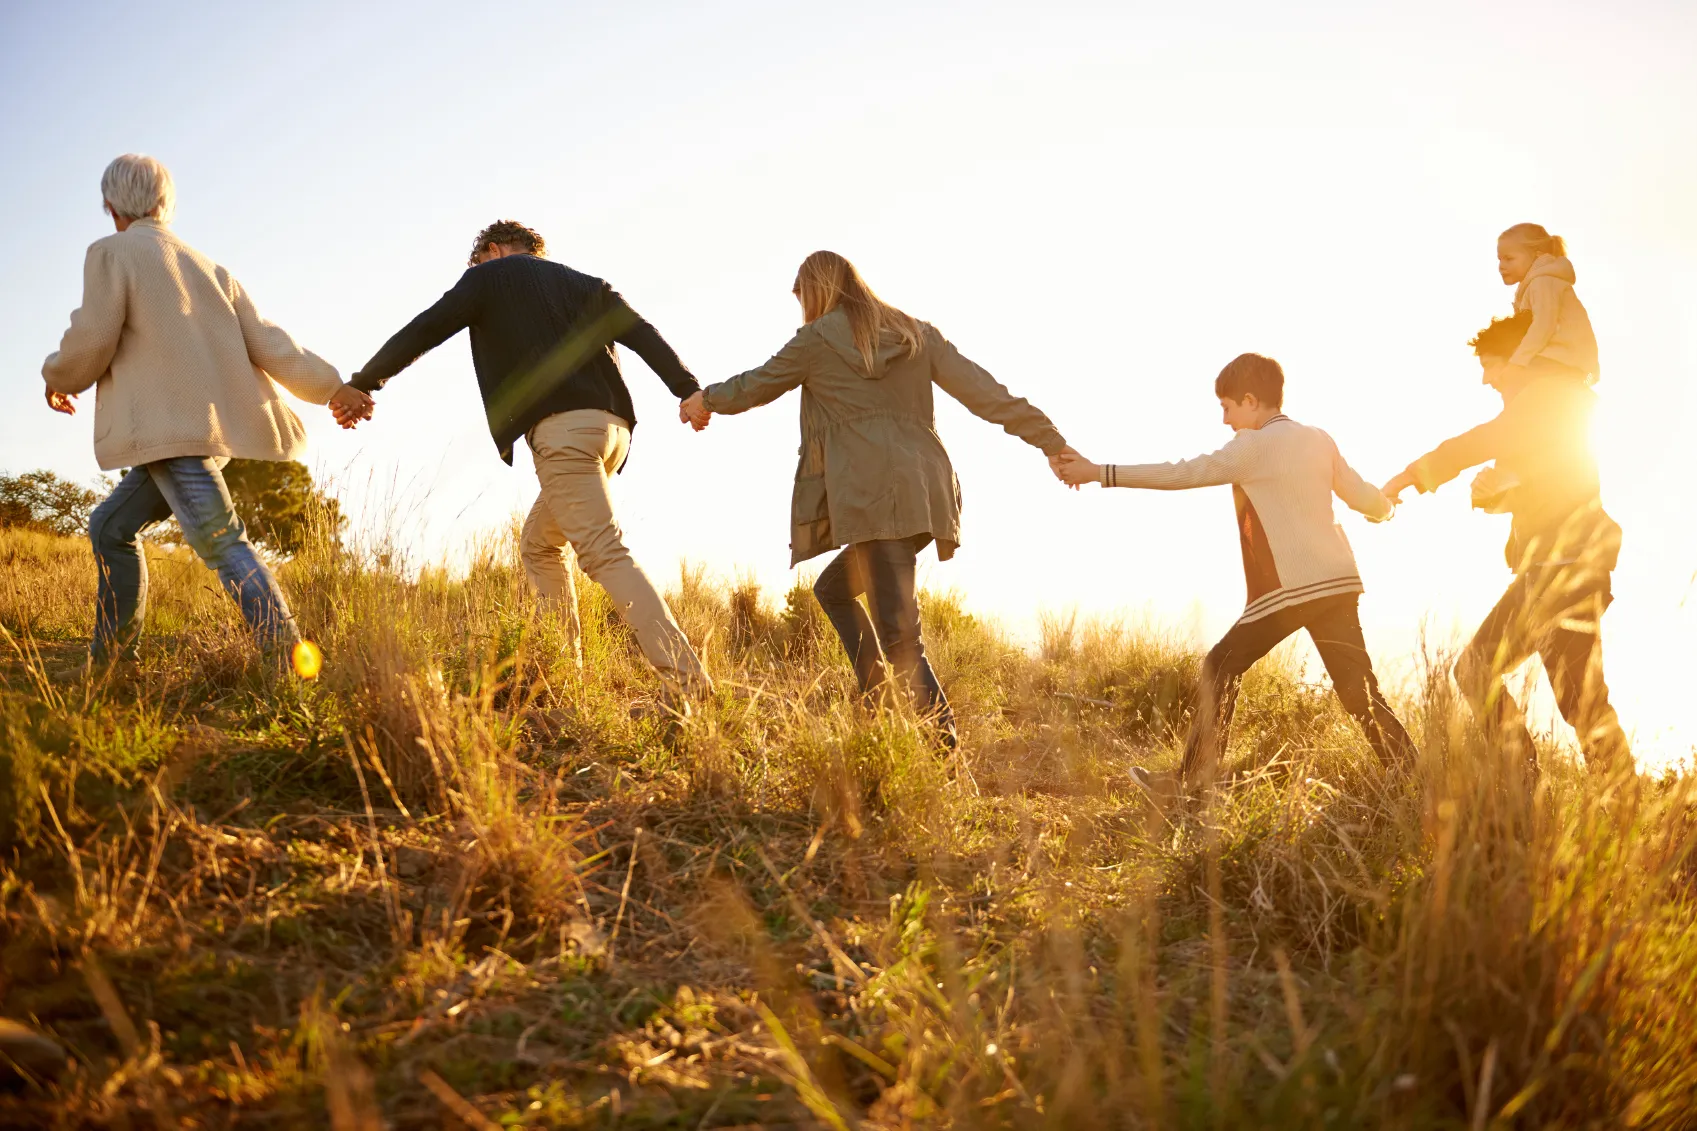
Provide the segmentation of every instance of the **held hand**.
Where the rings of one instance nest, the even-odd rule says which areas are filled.
[[[696,432],[704,430],[710,422],[711,412],[705,405],[703,392],[698,391],[680,402],[680,422],[689,423]]]
[[[75,415],[77,394],[65,394],[49,388],[46,391],[46,402],[49,408],[56,412],[68,415]]]
[[[1412,475],[1406,469],[1385,483],[1380,491],[1394,504],[1399,503],[1402,492],[1416,486]]]
[[[1076,488],[1088,483],[1100,482],[1102,471],[1101,466],[1086,459],[1076,451],[1068,447],[1050,458],[1051,467],[1061,481]]]
[[[354,429],[359,422],[372,418],[375,403],[372,397],[360,390],[345,384],[332,395],[328,405],[338,425],[345,429]]]

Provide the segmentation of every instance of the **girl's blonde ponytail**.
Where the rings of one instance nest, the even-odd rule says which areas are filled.
[[[1562,237],[1552,235],[1541,225],[1529,223],[1519,223],[1501,233],[1499,239],[1512,239],[1528,247],[1537,255],[1567,256],[1566,242]]]

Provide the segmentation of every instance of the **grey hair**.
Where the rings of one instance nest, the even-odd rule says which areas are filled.
[[[152,218],[167,223],[174,214],[176,196],[173,179],[168,169],[154,157],[138,154],[125,154],[114,159],[106,168],[101,179],[101,190],[104,199],[116,216],[129,220]]]

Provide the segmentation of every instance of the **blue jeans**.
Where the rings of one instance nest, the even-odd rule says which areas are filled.
[[[915,698],[922,713],[936,724],[940,740],[951,749],[955,743],[955,722],[950,706],[925,653],[916,588],[916,557],[925,540],[872,540],[850,545],[827,565],[814,583],[814,594],[837,632],[855,669],[862,696],[872,702],[883,683],[885,659]],[[865,596],[871,616],[856,598]]]
[[[181,456],[132,468],[90,515],[89,532],[98,572],[97,603],[91,654],[96,663],[134,657],[146,610],[148,579],[146,561],[136,536],[147,525],[176,516],[185,540],[218,576],[225,589],[234,597],[262,649],[270,651],[299,639],[292,616],[272,573],[255,552],[235,511],[221,472],[224,460]]]

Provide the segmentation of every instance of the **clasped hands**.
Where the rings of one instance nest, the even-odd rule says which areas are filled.
[[[698,390],[690,396],[680,401],[679,416],[680,422],[689,424],[697,432],[704,430],[709,424],[712,413],[705,405],[704,393]]]
[[[1076,490],[1086,483],[1100,482],[1101,474],[1101,466],[1086,459],[1075,449],[1068,445],[1047,457],[1050,468],[1058,480]]]
[[[375,402],[370,395],[348,384],[343,384],[330,398],[328,405],[338,425],[345,429],[354,429],[360,422],[372,418]]]

